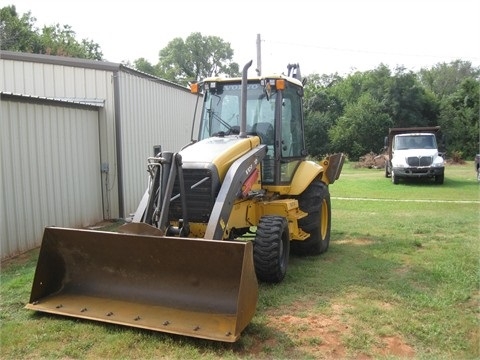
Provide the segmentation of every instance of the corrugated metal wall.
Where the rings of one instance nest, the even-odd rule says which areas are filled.
[[[196,96],[191,94],[188,89],[159,83],[152,79],[148,80],[133,73],[124,71],[119,74],[120,92],[121,148],[122,153],[124,178],[123,183],[125,210],[125,217],[135,211],[147,187],[147,174],[146,169],[147,157],[153,156],[153,145],[162,145],[162,150],[177,151],[191,140],[191,127],[194,115]]]
[[[27,250],[39,245],[44,227],[48,225],[76,227],[92,224],[102,218],[101,188],[99,163],[100,159],[98,128],[98,110],[12,100],[1,100],[0,135],[0,150],[1,156],[0,175],[0,210],[0,237],[2,259]]]
[[[2,143],[0,185],[0,238],[2,259],[37,245],[41,239],[37,229],[45,224],[67,226],[81,226],[104,219],[112,219],[128,215],[136,210],[147,185],[146,159],[153,154],[153,145],[161,145],[164,150],[177,151],[190,140],[191,125],[197,98],[185,88],[136,71],[119,64],[53,56],[2,51],[0,55],[0,90],[1,94],[21,95],[22,101],[2,101],[0,130]],[[67,99],[76,103],[83,100],[88,103],[92,100],[100,100],[104,106],[96,110],[68,106],[61,103]],[[39,103],[39,96],[60,101],[57,105]],[[82,174],[90,173],[98,182],[89,179],[83,184]],[[92,193],[98,202],[78,198]],[[79,158],[68,158],[70,147]],[[82,166],[81,174],[75,173],[75,163]],[[28,158],[30,150],[37,156]],[[9,132],[3,129],[7,126],[8,119]],[[33,160],[35,167],[27,164]],[[88,155],[91,149],[96,155]],[[37,157],[43,158],[43,165]]]
[[[99,122],[101,163],[109,164],[112,172],[116,170],[115,121],[114,92],[113,85],[113,73],[119,69],[119,64],[106,63],[69,58],[31,54],[3,52],[1,56],[0,76],[1,86],[0,90],[18,94],[53,98],[76,99],[98,99],[104,101],[104,108],[99,111]],[[102,218],[113,218],[118,217],[118,187],[115,176],[111,173],[102,173],[103,202],[105,206]],[[96,164],[100,169],[100,163]]]
[[[112,73],[114,67],[110,66],[110,70],[105,66],[104,70],[92,68],[82,67],[82,63],[78,60],[69,59],[72,64],[57,64],[52,62],[57,57],[49,57],[30,54],[22,54],[23,60],[12,60],[2,58],[2,80],[3,90],[19,94],[28,94],[56,98],[91,98],[104,99],[111,98],[113,104]],[[51,63],[46,63],[48,58],[52,58]],[[33,62],[40,59],[45,62]]]

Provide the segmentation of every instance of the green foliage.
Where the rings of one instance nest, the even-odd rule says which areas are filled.
[[[379,102],[368,93],[363,93],[357,101],[346,106],[344,114],[340,117],[335,125],[330,129],[329,133],[331,142],[332,150],[341,152],[344,149],[349,148],[349,154],[352,159],[357,159],[361,156],[369,152],[377,152],[382,148],[384,135],[388,132],[388,128],[392,126],[393,122],[389,116],[384,111],[383,104]]]
[[[458,60],[449,64],[440,64],[430,70],[423,69],[417,74],[400,67],[393,72],[383,64],[371,71],[352,73],[343,78],[335,74],[329,76],[325,75],[312,74],[305,88],[305,113],[306,145],[311,156],[318,158],[330,153],[338,151],[346,153],[350,159],[355,160],[369,152],[380,152],[389,127],[411,127],[440,125],[446,140],[447,154],[458,150],[471,159],[479,147],[478,98],[478,79],[480,69],[472,67],[470,63]]]
[[[41,46],[41,52],[50,55],[65,56],[97,60],[101,60],[102,56],[99,45],[84,38],[80,43],[75,38],[75,33],[69,25],[65,25],[55,24],[55,25],[43,27],[42,32],[39,37]]]
[[[426,90],[437,96],[440,100],[444,97],[452,94],[457,91],[458,87],[464,79],[469,78],[478,79],[480,75],[480,68],[473,68],[471,63],[465,61],[457,60],[450,63],[440,63],[429,69],[421,69],[418,74],[419,80]]]
[[[188,83],[195,82],[207,77],[220,75],[233,76],[239,76],[239,68],[238,64],[232,61],[233,55],[233,51],[229,43],[224,42],[220,37],[214,36],[203,36],[200,32],[190,34],[184,41],[182,38],[176,38],[169,42],[168,45],[159,52],[159,62],[155,65],[153,65],[143,58],[138,59],[134,61],[136,69],[180,84],[187,85]]]
[[[395,127],[410,127],[434,125],[436,119],[435,104],[430,102],[425,90],[418,80],[416,75],[412,72],[405,72],[403,68],[399,68],[393,78],[386,97],[387,110],[394,122]]]
[[[479,120],[480,108],[479,104],[480,100],[480,87],[479,82],[469,77],[463,81],[452,94],[445,96],[442,102],[442,107],[439,119],[439,124],[444,129],[449,129],[444,133],[448,134],[446,140],[446,146],[447,154],[461,153],[468,159],[472,159],[479,151],[479,136],[480,124]]]
[[[344,106],[338,97],[326,90],[321,88],[319,77],[314,84],[310,78],[309,81],[310,86],[307,86],[305,90],[305,132],[307,135],[305,138],[306,146],[312,156],[319,158],[323,157],[331,151],[330,141],[328,134],[329,129],[334,125],[337,118],[341,116]],[[330,84],[336,80],[328,83]]]
[[[156,67],[149,62],[149,61],[144,58],[140,58],[135,60],[133,66],[138,70],[148,74],[154,75],[158,72],[157,71]]]
[[[0,50],[7,50],[23,52],[38,52],[40,45],[39,46],[38,36],[34,28],[35,18],[31,16],[30,12],[25,13],[20,17],[16,10],[15,6],[7,6],[0,9]]]
[[[0,49],[4,50],[73,57],[97,60],[101,60],[103,56],[99,45],[91,40],[85,39],[79,41],[75,38],[76,34],[70,26],[57,24],[49,26],[44,26],[41,31],[34,27],[37,18],[32,17],[30,11],[20,17],[14,5],[3,7],[0,11]]]
[[[318,112],[308,112],[305,117],[305,143],[310,155],[315,158],[321,158],[330,152],[331,148],[328,132],[334,121],[328,114],[317,111]]]

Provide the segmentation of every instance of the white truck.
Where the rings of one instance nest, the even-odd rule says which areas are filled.
[[[444,159],[438,148],[436,135],[440,130],[440,126],[434,127],[389,128],[389,135],[385,138],[385,147],[387,150],[387,160],[385,166],[385,176],[391,178],[393,184],[398,184],[400,179],[404,178],[431,178],[438,184],[443,184],[444,180]]]

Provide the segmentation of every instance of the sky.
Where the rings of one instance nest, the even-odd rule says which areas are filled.
[[[391,70],[401,67],[414,71],[457,60],[469,61],[475,66],[480,66],[480,0],[296,0],[292,1],[276,0],[239,0],[235,1],[201,0],[138,0],[134,1],[120,0],[0,0],[0,7],[15,5],[20,16],[29,11],[37,20],[35,24],[37,28],[54,24],[69,25],[76,34],[77,40],[88,39],[100,45],[105,60],[119,63],[144,58],[153,64],[157,64],[159,51],[178,36],[184,40],[192,33],[199,32],[204,36],[217,36],[230,45],[234,52],[233,60],[242,68],[248,61],[253,60],[252,70],[258,67],[257,58],[259,54],[262,73],[275,72],[286,72],[287,64],[299,63],[303,75],[315,73],[344,75],[357,71],[373,70],[381,64],[387,65]]]

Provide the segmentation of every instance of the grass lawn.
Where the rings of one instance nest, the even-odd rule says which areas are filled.
[[[330,187],[332,202],[332,234],[329,251],[318,257],[291,257],[286,279],[279,285],[260,284],[260,295],[256,314],[238,342],[228,344],[33,312],[23,308],[28,301],[38,253],[38,248],[2,264],[0,289],[1,359],[159,359],[405,359],[480,359],[480,300],[479,281],[480,187],[471,161],[464,165],[447,165],[444,185],[417,181],[401,182],[398,186],[385,178],[383,170],[358,169],[347,162],[338,181]]]

